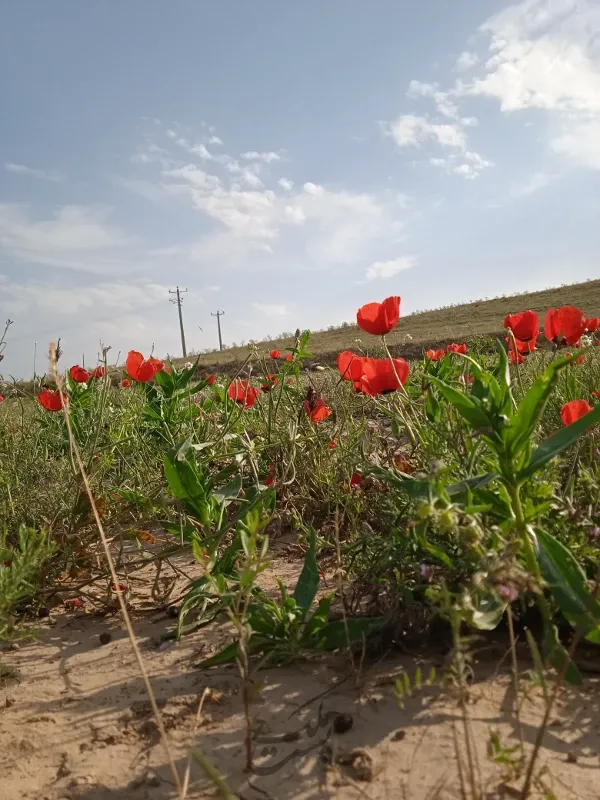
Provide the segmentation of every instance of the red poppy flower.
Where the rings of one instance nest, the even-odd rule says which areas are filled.
[[[592,394],[593,397],[599,399],[600,399],[600,391],[593,391]]]
[[[317,424],[326,420],[331,415],[332,411],[326,404],[325,399],[318,397],[311,400],[305,400],[304,405],[304,409],[311,422]]]
[[[127,584],[120,583],[119,582],[118,587],[119,591],[124,594],[128,592],[129,588]],[[117,586],[113,583],[111,586],[111,590],[116,593],[117,591]]]
[[[65,606],[71,608],[78,608],[82,607],[83,604],[81,599],[77,598],[76,598],[65,599],[64,604]]]
[[[362,484],[364,479],[361,475],[356,472],[352,474],[350,481],[350,488],[359,488]]]
[[[591,333],[596,332],[600,326],[600,317],[590,318],[585,320],[586,332]]]
[[[435,362],[439,361],[445,357],[445,353],[444,349],[432,350],[434,349],[430,349],[425,352],[425,357],[429,359],[430,361]]]
[[[539,321],[538,314],[534,311],[529,310],[515,314],[510,314],[505,317],[504,323],[504,327],[511,330],[515,338],[523,342],[528,342],[537,338],[539,331]]]
[[[574,365],[580,365],[584,363],[585,361],[585,355],[580,355],[571,362]],[[565,353],[565,357],[571,356],[571,353]]]
[[[350,351],[343,351],[338,356],[337,363],[340,374],[343,380],[359,381],[362,373],[362,365],[365,359],[356,355]]]
[[[355,382],[355,389],[371,396],[377,395],[397,390],[406,382],[409,374],[409,365],[403,358],[393,358],[393,366],[389,359],[372,359],[368,358],[363,360],[360,380]]]
[[[62,408],[62,400],[60,392],[49,389],[44,389],[38,396],[38,401],[43,408],[50,411],[60,411]]]
[[[131,382],[127,379],[122,379],[121,384],[122,388],[130,388],[131,386]]]
[[[80,383],[86,383],[90,379],[91,375],[89,372],[77,365],[71,367],[69,371],[70,376],[75,382]]]
[[[271,374],[266,376],[266,382],[261,387],[261,392],[269,392],[279,383],[278,379],[275,375]]]
[[[285,361],[288,362],[288,363],[293,361],[293,354],[290,353],[285,356]]]
[[[281,354],[279,350],[271,350],[269,354],[271,359],[276,360],[280,358]]]
[[[158,359],[152,358],[145,360],[142,354],[136,351],[130,351],[127,358],[126,365],[126,369],[128,374],[133,380],[144,383],[149,381],[154,375],[164,369],[164,363]]]
[[[575,400],[564,404],[561,408],[561,418],[563,425],[567,426],[579,420],[591,411],[592,411],[592,407],[586,400]]]
[[[4,398],[5,400],[4,396],[0,395],[0,403],[4,402]]]
[[[249,409],[255,404],[259,394],[257,389],[251,386],[247,380],[235,380],[230,385],[228,391],[228,397],[244,407],[245,409]]]
[[[269,487],[273,485],[275,481],[275,463],[270,463],[269,468],[269,473],[265,481],[265,486]]]
[[[525,359],[521,353],[517,350],[516,354],[512,346],[509,348],[508,355],[511,363],[515,364],[519,364],[523,363]]]
[[[522,355],[526,355],[536,350],[537,334],[533,338],[527,341],[523,341],[515,337],[513,346],[513,339],[507,336],[505,340],[508,344],[510,350],[515,346],[518,353]]]
[[[545,337],[559,347],[566,345],[574,346],[578,343],[581,337],[586,331],[586,326],[587,322],[582,311],[576,307],[572,306],[563,306],[557,310],[551,308],[547,313],[545,318],[544,329]]]
[[[90,373],[90,377],[98,379],[100,379],[104,376],[105,372],[105,370],[103,366],[98,366]]]
[[[398,296],[387,297],[382,303],[370,303],[363,306],[357,311],[357,326],[369,334],[380,336],[387,334],[397,325],[400,315],[400,306],[401,298]]]
[[[212,374],[208,374],[206,375],[205,376],[205,380],[209,386],[211,386],[215,384],[216,380],[216,375]]]
[[[459,344],[453,343],[453,344],[448,345],[447,351],[451,353],[466,354],[468,349],[467,344]]]

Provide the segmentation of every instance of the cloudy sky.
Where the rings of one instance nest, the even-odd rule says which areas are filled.
[[[597,277],[600,234],[600,4],[595,0],[528,0],[515,4],[489,0],[403,2],[399,0],[197,1],[130,0],[126,3],[30,2],[1,4],[0,15],[0,315],[13,319],[2,372],[22,377],[32,372],[34,343],[38,341],[38,371],[50,338],[62,336],[68,362],[95,360],[100,340],[112,346],[112,357],[133,347],[160,355],[179,353],[177,316],[167,293],[178,284],[189,289],[183,310],[190,349],[216,345],[215,311],[223,308],[224,341],[231,343],[302,327],[320,328],[353,318],[357,305],[398,293],[403,297],[403,312]]]

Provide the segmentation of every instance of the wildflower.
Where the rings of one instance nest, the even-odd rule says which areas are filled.
[[[432,576],[433,570],[432,566],[428,564],[421,564],[419,569],[421,577],[426,580],[430,580],[431,576]]]
[[[122,388],[130,388],[131,386],[131,381],[128,381],[130,380],[124,378],[123,380],[122,378],[121,384]]]
[[[270,462],[269,467],[269,473],[265,481],[265,486],[270,487],[274,484],[275,480],[275,464]]]
[[[517,600],[519,595],[517,590],[513,585],[504,584],[499,587],[498,592],[501,598],[505,600],[509,603],[511,603]]]
[[[517,349],[516,353],[513,347],[512,348],[512,342],[509,348],[508,355],[511,363],[516,364],[521,364],[525,360],[523,356]]]
[[[390,361],[389,359],[366,359],[363,366],[359,390],[372,396],[398,390],[408,380],[409,370],[409,365],[403,358],[395,358]]]
[[[246,409],[252,408],[256,401],[259,395],[259,393],[257,389],[251,386],[247,380],[235,380],[230,385],[228,391],[228,397],[244,407]]]
[[[524,341],[517,338],[513,339],[512,337],[506,337],[505,341],[509,344],[509,349],[516,347],[517,354],[526,355],[536,350],[537,336],[530,340]]]
[[[590,529],[587,535],[589,540],[595,542],[600,540],[600,527],[598,526],[593,527],[595,528]]]
[[[276,360],[280,358],[281,354],[279,350],[271,350],[269,354],[271,359]]]
[[[61,411],[63,403],[60,392],[49,389],[44,389],[38,396],[38,401],[43,408],[50,411]]]
[[[585,320],[586,332],[593,333],[597,331],[600,326],[600,320],[599,316],[594,318],[589,318]]]
[[[582,311],[576,307],[572,306],[564,306],[558,309],[550,309],[546,314],[544,326],[544,333],[546,338],[558,347],[566,345],[573,346],[577,346],[581,337],[586,331],[586,326],[587,322]]]
[[[563,425],[567,426],[579,420],[591,411],[592,411],[592,407],[586,400],[573,400],[563,405],[560,412]]]
[[[430,349],[425,352],[425,357],[429,359],[430,361],[435,362],[439,361],[445,357],[445,353],[444,349],[432,350],[434,349]]]
[[[118,591],[124,594],[128,592],[129,588],[127,584],[119,583],[118,586]],[[111,586],[111,590],[116,593],[117,591],[117,585],[113,583]]]
[[[360,488],[363,483],[363,477],[356,472],[352,474],[350,481],[350,488],[352,489],[356,488]]]
[[[351,380],[355,381],[359,380],[362,373],[362,365],[365,359],[356,355],[350,351],[343,351],[338,356],[337,363],[340,374],[343,380]]]
[[[597,399],[600,399],[600,391],[592,391],[592,396]]]
[[[370,303],[363,306],[357,311],[357,323],[360,328],[369,334],[380,336],[387,334],[397,325],[400,315],[400,306],[401,298],[398,296],[387,297],[382,303]]]
[[[466,354],[468,349],[467,344],[460,344],[452,343],[447,348],[448,352],[453,353],[462,354]]]
[[[78,383],[85,383],[89,380],[91,376],[89,372],[82,368],[78,365],[74,365],[69,371],[69,374],[72,379],[73,380]]]
[[[209,386],[211,386],[215,384],[216,380],[216,375],[212,374],[208,374],[206,375],[205,376],[205,380]]]
[[[105,372],[105,370],[103,366],[97,366],[90,374],[90,378],[100,379],[104,376]]]
[[[64,604],[65,606],[71,608],[78,608],[82,607],[83,604],[81,599],[77,598],[76,598],[65,599]]]
[[[574,359],[571,363],[574,365],[580,365],[584,363],[585,361],[585,355],[582,354]],[[569,357],[573,354],[569,353],[565,353],[565,357]]]
[[[285,360],[288,363],[293,361],[293,354],[290,353],[286,355]]]
[[[4,398],[5,400],[4,396],[0,395],[0,403],[4,402]]]
[[[504,323],[504,327],[512,331],[514,338],[522,342],[533,342],[533,350],[539,333],[539,321],[538,314],[530,309],[516,314],[510,314],[505,317]]]
[[[333,440],[328,443],[328,449],[331,450],[335,449],[337,446],[337,442],[334,440]]]
[[[268,392],[272,390],[279,382],[277,377],[272,374],[266,375],[266,382],[261,387],[261,392]]]
[[[304,401],[304,409],[306,414],[313,423],[317,424],[326,420],[331,415],[332,411],[326,404],[325,400],[320,397],[313,397],[315,398],[308,399]]]
[[[161,371],[165,368],[164,363],[158,359],[152,358],[145,360],[142,354],[136,351],[129,351],[126,363],[126,369],[128,374],[133,380],[144,383],[149,381],[157,373]]]

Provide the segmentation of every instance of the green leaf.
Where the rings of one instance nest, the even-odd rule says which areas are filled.
[[[453,499],[460,497],[466,497],[468,491],[474,492],[490,483],[498,477],[500,477],[495,473],[488,473],[467,479],[445,487],[445,490],[450,498]]]
[[[430,380],[435,383],[441,393],[447,401],[453,405],[458,412],[469,424],[473,429],[478,430],[484,428],[491,428],[491,420],[483,408],[470,397],[455,389],[434,376],[430,376]]]
[[[312,604],[318,590],[320,582],[318,567],[316,559],[316,533],[313,527],[310,531],[309,547],[305,555],[303,567],[294,592],[293,597],[297,605],[306,612]]]
[[[600,403],[587,414],[577,421],[561,429],[541,443],[532,454],[528,464],[521,470],[518,476],[520,481],[526,480],[561,452],[570,446],[593,426],[600,422]]]
[[[433,488],[429,482],[417,480],[407,476],[403,477],[396,472],[373,465],[369,465],[365,470],[366,473],[373,475],[386,482],[395,488],[404,492],[414,499],[430,499]]]
[[[574,628],[582,630],[583,635],[590,641],[600,644],[600,604],[588,590],[585,584],[585,574],[570,551],[554,537],[545,531],[537,530],[536,535],[538,547],[537,552],[540,568],[554,599],[565,617]]]
[[[579,671],[575,664],[570,660],[568,653],[559,640],[556,625],[548,624],[545,629],[542,645],[542,651],[545,658],[555,669],[561,672],[568,663],[565,674],[566,680],[573,685],[584,685]]]
[[[536,380],[520,403],[518,408],[505,431],[504,436],[508,451],[513,455],[518,454],[531,438],[546,406],[550,396],[558,380],[560,370],[567,366],[571,361],[573,357],[552,362]]]
[[[227,501],[235,500],[240,494],[242,487],[242,475],[238,472],[232,480],[225,486],[213,491],[213,496],[221,505]]]
[[[311,648],[322,650],[334,650],[345,646],[350,643],[360,639],[383,627],[387,620],[386,616],[376,618],[354,618],[346,620],[337,620],[326,625],[313,637],[310,643]]]
[[[470,617],[470,621],[473,626],[480,630],[493,630],[497,627],[501,620],[508,603],[502,601],[491,595],[489,595],[477,603],[473,603]]]
[[[197,666],[198,668],[203,669],[235,661],[239,654],[239,645],[238,640],[230,644],[218,653],[201,662]]]
[[[321,599],[315,611],[307,622],[303,634],[304,638],[311,637],[326,624],[327,619],[334,597],[333,593]]]
[[[455,570],[455,565],[449,557],[444,551],[432,544],[422,535],[418,537],[419,545],[432,556],[438,560],[451,570]]]

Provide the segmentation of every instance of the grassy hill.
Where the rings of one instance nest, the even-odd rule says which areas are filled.
[[[467,342],[475,337],[504,335],[503,320],[507,314],[528,309],[537,310],[543,325],[543,315],[550,308],[568,304],[578,306],[589,316],[600,316],[600,279],[583,283],[568,285],[532,293],[506,296],[412,314],[401,318],[397,327],[388,339],[393,349],[401,352],[405,358],[419,358],[425,348],[437,346],[444,346],[451,342]],[[375,344],[375,340],[358,329],[357,325],[347,325],[336,329],[311,333],[310,350],[318,359],[320,363],[332,362],[340,351],[357,347],[356,340],[360,338],[364,349]],[[227,371],[244,361],[248,354],[248,346],[243,346],[200,355],[200,364],[203,369]],[[260,350],[278,349],[283,351],[294,344],[294,339],[288,338],[259,343]]]

